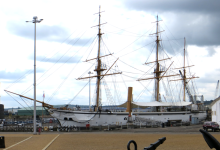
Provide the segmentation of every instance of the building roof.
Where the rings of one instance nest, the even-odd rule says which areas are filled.
[[[30,107],[26,107],[19,109],[19,111],[26,110],[34,110],[34,107],[32,106]],[[36,110],[42,110],[42,107],[44,111],[45,109],[45,108],[41,106],[36,106]]]

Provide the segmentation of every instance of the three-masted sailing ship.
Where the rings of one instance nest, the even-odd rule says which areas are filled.
[[[162,111],[161,107],[169,107],[173,106],[173,103],[165,102],[161,102],[160,87],[160,82],[162,78],[168,78],[174,76],[178,76],[181,74],[167,75],[166,74],[173,62],[165,69],[160,66],[160,62],[171,58],[166,58],[162,60],[159,60],[159,49],[160,41],[159,36],[160,32],[158,26],[159,22],[157,16],[156,27],[157,25],[155,36],[156,34],[156,61],[152,62],[156,64],[154,71],[154,77],[150,78],[141,78],[136,81],[138,81],[154,79],[155,81],[154,102],[132,102],[132,90],[131,86],[128,90],[128,98],[126,104],[128,106],[126,112],[120,112],[108,110],[102,110],[101,103],[101,82],[105,76],[109,76],[123,73],[121,72],[109,73],[109,71],[113,66],[117,60],[108,68],[102,61],[102,57],[107,57],[112,54],[105,55],[101,55],[101,48],[100,46],[102,33],[101,30],[101,12],[99,7],[99,14],[98,34],[98,48],[97,57],[85,61],[96,60],[97,64],[95,68],[96,75],[87,77],[78,78],[78,80],[96,78],[96,100],[94,108],[87,111],[79,110],[75,110],[65,107],[61,109],[55,108],[51,105],[41,101],[36,101],[42,104],[43,107],[47,107],[50,115],[58,119],[61,126],[67,126],[84,127],[88,126],[113,125],[126,125],[128,121],[135,120],[136,117],[158,121],[165,122],[172,120],[180,120],[184,122],[190,121],[190,117],[198,117],[201,119],[205,118],[205,112],[195,112],[187,111],[186,106],[192,104],[193,101],[189,102],[185,102],[185,88],[187,91],[187,79],[191,79],[196,77],[186,78],[185,65],[185,58],[184,61],[183,74],[181,79],[184,85],[184,94],[183,101],[175,104],[175,106],[180,106],[185,107],[185,111],[168,112]],[[132,112],[131,103],[135,105],[149,107],[156,107],[155,111],[147,112]],[[5,91],[19,96],[27,99],[34,100],[28,97],[18,94],[5,90]]]

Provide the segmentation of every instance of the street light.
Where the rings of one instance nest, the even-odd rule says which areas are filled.
[[[90,74],[94,74],[90,71],[88,72],[89,76],[89,112],[91,109],[91,99],[90,96],[91,98],[90,85]]]
[[[36,23],[41,23],[39,22],[43,21],[43,19],[37,20],[39,18],[36,16],[34,16],[32,21],[25,21],[27,22],[31,22],[35,24],[34,33],[34,119],[33,123],[34,122],[33,124],[34,128],[33,133],[34,135],[38,134],[36,132]]]

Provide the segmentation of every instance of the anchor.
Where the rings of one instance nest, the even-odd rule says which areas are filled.
[[[166,139],[166,137],[164,137],[159,139],[158,140],[158,141],[154,143],[150,144],[150,146],[144,148],[143,150],[156,150],[156,149],[160,144],[164,144],[163,143]],[[134,145],[134,150],[137,150],[137,144],[134,140],[130,140],[127,145],[127,150],[130,150],[130,144],[133,143]]]

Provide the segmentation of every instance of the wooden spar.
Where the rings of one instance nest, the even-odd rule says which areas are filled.
[[[189,78],[184,78],[186,79],[190,79],[189,80],[196,78],[200,78],[198,77],[193,77]],[[168,80],[170,81],[174,81],[183,80],[185,79],[177,79],[175,80]],[[189,82],[188,80],[187,84]]]
[[[159,33],[166,31],[164,30],[156,33],[150,34],[148,35],[153,35]],[[159,21],[158,20],[158,22],[159,22]]]
[[[97,26],[92,26],[91,28],[99,26],[100,25],[95,25]],[[99,24],[102,25],[103,25],[107,23],[106,21],[105,23]],[[96,14],[98,14],[97,12]],[[101,12],[100,11],[100,13],[101,13]]]
[[[108,56],[114,54],[113,52],[112,54],[110,54],[98,57],[100,58]],[[92,58],[94,59],[90,59],[83,62],[87,62],[98,58]]]
[[[30,100],[34,101],[34,99],[24,96],[20,94],[19,94],[6,90],[3,91],[8,92],[19,96]],[[35,101],[41,103],[43,107],[52,108],[54,107],[51,105],[38,100]]]
[[[172,68],[175,69],[179,69],[191,67],[195,66],[196,65],[192,65],[190,66],[183,67],[177,68]]]
[[[132,107],[131,109],[132,95],[133,87],[128,87],[128,92],[127,103],[127,107],[126,112],[129,112],[129,118],[131,115]]]
[[[179,74],[174,74],[176,75],[163,76],[156,77],[143,79],[138,79],[137,81],[145,80],[156,79],[166,77],[175,76],[179,76]]]
[[[198,77],[194,77],[190,78],[186,78],[186,79],[190,79],[185,83],[187,84],[190,80],[196,78],[200,78]]]
[[[112,67],[117,61],[119,58],[112,64],[112,65],[109,69],[108,71],[107,69],[107,72],[105,74],[100,80],[102,80],[104,77]],[[122,72],[121,71],[121,73],[122,73]]]
[[[162,21],[164,20],[158,20],[160,21],[156,20],[158,21],[152,22],[150,23],[154,23]]]
[[[121,74],[123,72],[117,72],[119,73],[106,74],[97,76],[93,76],[81,78],[76,79],[78,80],[85,79],[89,78],[98,77],[112,75],[117,74]]]
[[[173,57],[169,58],[158,60],[159,61],[168,60],[166,59],[171,59]],[[158,61],[154,61],[152,62],[145,63],[145,65],[156,62]]]
[[[165,72],[161,77],[162,78],[158,80],[160,81],[161,80],[164,75],[165,75],[167,71],[173,63],[174,61],[170,64],[170,65]]]

